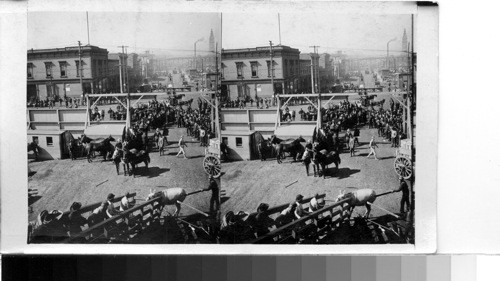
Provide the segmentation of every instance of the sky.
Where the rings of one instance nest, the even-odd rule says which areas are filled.
[[[197,54],[208,53],[208,45],[211,28],[214,30],[215,41],[220,43],[220,14],[214,13],[157,13],[89,12],[90,44],[107,49],[110,53],[122,51],[117,47],[122,45],[129,46],[128,51],[140,53],[149,50],[153,53],[176,56],[192,56],[194,52],[194,43],[199,39],[205,39],[197,44]],[[28,14],[28,49],[49,48],[73,46],[77,46],[79,39],[85,46],[87,42],[86,12],[37,12]]]
[[[388,41],[396,37],[396,41],[390,43],[390,50],[401,50],[403,32],[406,28],[409,43],[411,39],[411,15],[335,14],[331,12],[311,12],[307,13],[280,14],[281,30],[281,44],[296,48],[303,52],[308,53],[314,50],[308,47],[314,45],[320,46],[319,53],[327,52],[331,53],[341,50],[349,54],[368,56],[385,54]],[[244,15],[236,13],[230,14],[224,12],[222,29],[223,35],[222,47],[226,49],[265,46],[269,45],[269,40],[273,40],[273,44],[279,44],[279,25],[277,13]]]

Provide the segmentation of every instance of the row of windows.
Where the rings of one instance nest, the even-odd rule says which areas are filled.
[[[298,66],[299,66],[298,61],[294,60],[284,60],[284,65],[285,73],[283,74],[287,75],[287,69],[290,74],[290,75],[294,75],[296,71],[295,71]],[[258,78],[259,68],[259,63],[256,61],[251,61],[250,64],[251,77],[254,78]],[[239,78],[243,78],[244,76],[244,72],[245,66],[244,62],[236,62],[237,76]],[[267,67],[267,77],[271,77],[271,73],[273,70],[271,67],[271,61],[267,59],[266,63]],[[275,60],[272,64],[276,64]],[[224,75],[224,71],[222,74]]]
[[[105,67],[106,63],[102,60],[94,60],[92,66],[92,76],[101,76],[105,75]],[[59,72],[61,78],[68,78],[68,68],[69,64],[65,61],[59,61]],[[54,62],[45,62],[45,70],[46,78],[53,78],[54,76],[53,70]],[[34,78],[34,66],[32,63],[28,63],[27,68],[27,78]],[[76,77],[80,77],[81,68],[79,60],[75,60]],[[83,72],[82,75],[83,78]]]

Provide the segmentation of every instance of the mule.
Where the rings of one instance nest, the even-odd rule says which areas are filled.
[[[267,157],[272,155],[273,146],[271,144],[269,140],[263,140],[258,143],[258,148],[259,154],[261,161],[265,161],[267,158]]]
[[[373,189],[360,189],[353,192],[344,193],[346,191],[341,190],[337,198],[336,202],[346,199],[350,199],[346,202],[349,204],[349,214],[348,218],[350,218],[353,210],[356,206],[365,206],[366,210],[365,214],[363,216],[368,219],[371,211],[371,206],[370,204],[374,202],[377,196]]]
[[[280,165],[283,161],[280,159],[285,157],[284,152],[289,152],[290,154],[293,158],[293,162],[297,162],[297,155],[301,155],[303,154],[305,149],[301,144],[301,142],[305,142],[305,139],[300,136],[297,139],[293,140],[291,139],[287,140],[283,140],[273,135],[271,138],[271,143],[273,144],[276,151],[276,153],[277,161]]]
[[[111,135],[105,139],[100,141],[94,140],[87,143],[86,144],[87,155],[87,159],[89,163],[92,162],[91,158],[93,154],[95,151],[100,152],[103,157],[103,161],[106,161],[107,159],[108,154],[113,152],[114,151],[114,147],[111,143],[111,141],[115,141],[115,140]]]
[[[176,209],[173,216],[178,216],[180,212],[181,208],[181,204],[178,202],[183,202],[187,196],[185,189],[181,188],[168,188],[157,192],[150,189],[150,193],[146,199],[147,202],[155,198],[161,197],[160,205],[161,203],[161,211],[165,205],[175,205]]]
[[[337,151],[331,151],[329,152],[325,150],[319,150],[318,148],[314,148],[313,151],[313,158],[314,166],[313,164],[314,171],[314,175],[315,177],[317,173],[318,175],[319,176],[323,175],[323,178],[326,178],[326,170],[331,163],[335,164],[337,170],[338,170],[341,160],[339,155]],[[321,167],[321,173],[320,170],[320,165]]]
[[[135,176],[136,165],[143,163],[145,164],[146,169],[147,173],[149,171],[148,166],[148,165],[151,161],[149,154],[146,150],[140,150],[132,149],[130,150],[124,147],[123,152],[123,157],[122,159],[125,164],[124,165],[124,170],[125,168],[127,174]],[[131,169],[129,173],[129,164],[131,165]]]

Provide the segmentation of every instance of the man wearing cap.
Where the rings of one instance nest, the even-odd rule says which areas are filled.
[[[399,178],[400,182],[399,188],[398,189],[394,189],[393,192],[398,192],[402,191],[402,196],[400,206],[400,213],[404,213],[405,208],[404,208],[406,203],[406,210],[409,211],[410,209],[410,193],[408,185],[401,175]]]
[[[120,212],[116,210],[112,201],[115,197],[115,195],[111,193],[107,195],[107,201],[108,205],[106,211],[106,215],[110,218],[114,216],[119,214]]]
[[[203,191],[207,191],[211,190],[212,192],[212,194],[210,200],[210,212],[217,211],[219,210],[220,204],[219,188],[213,176],[211,175],[209,178],[209,186],[205,189],[203,189]],[[214,211],[214,204],[215,206],[216,207]]]
[[[310,207],[311,211],[315,211],[320,209],[324,207],[325,204],[324,199],[319,197],[319,194],[316,193],[314,197],[311,199],[310,203]]]
[[[375,141],[373,135],[370,141],[369,146],[370,151],[368,155],[367,154],[367,158],[368,158],[373,154],[375,158],[375,159],[380,160],[377,157],[375,150],[375,147],[378,147]]]
[[[87,222],[87,221],[78,211],[81,207],[81,203],[79,202],[75,202],[71,205],[70,210],[70,212],[68,216],[68,221],[67,225],[69,232],[69,236],[73,236],[81,232],[82,230],[82,226],[84,226]]]
[[[295,202],[296,208],[294,213],[296,218],[299,219],[305,215],[306,215],[310,212],[308,212],[304,210],[300,201],[302,201],[303,197],[300,193],[299,195],[296,196],[296,198]]]
[[[184,150],[184,147],[187,147],[186,143],[184,141],[183,136],[181,136],[178,143],[179,147],[179,151],[177,155],[175,156],[178,157],[182,152],[182,156],[183,155],[185,159],[187,159],[186,154]]]

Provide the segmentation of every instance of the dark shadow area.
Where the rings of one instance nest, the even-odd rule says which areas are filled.
[[[38,172],[34,171],[30,171],[28,174],[28,177],[30,177],[36,174]]]
[[[169,168],[149,167],[148,171],[144,166],[140,166],[142,167],[136,167],[135,172],[135,176],[145,176],[149,178],[152,178],[157,177],[162,174],[171,170]]]
[[[392,159],[396,157],[394,156],[386,156],[388,157],[384,157],[378,158],[381,160]]]
[[[36,195],[32,196],[29,196],[28,199],[28,206],[30,206],[36,202],[40,199],[42,198],[42,196]]]
[[[326,176],[327,178],[331,177],[335,177],[339,179],[342,179],[350,177],[353,174],[360,172],[360,170],[358,169],[342,168],[336,169],[335,167],[331,167],[331,168],[326,169]]]
[[[186,158],[190,159],[194,159],[201,158],[205,157],[205,155],[199,155],[195,156],[189,156]]]
[[[227,196],[223,196],[222,198],[221,196],[221,203],[220,201],[221,205],[230,199],[231,198]]]
[[[370,153],[359,153],[361,154],[356,154],[356,156],[363,157],[369,156],[367,155]]]

